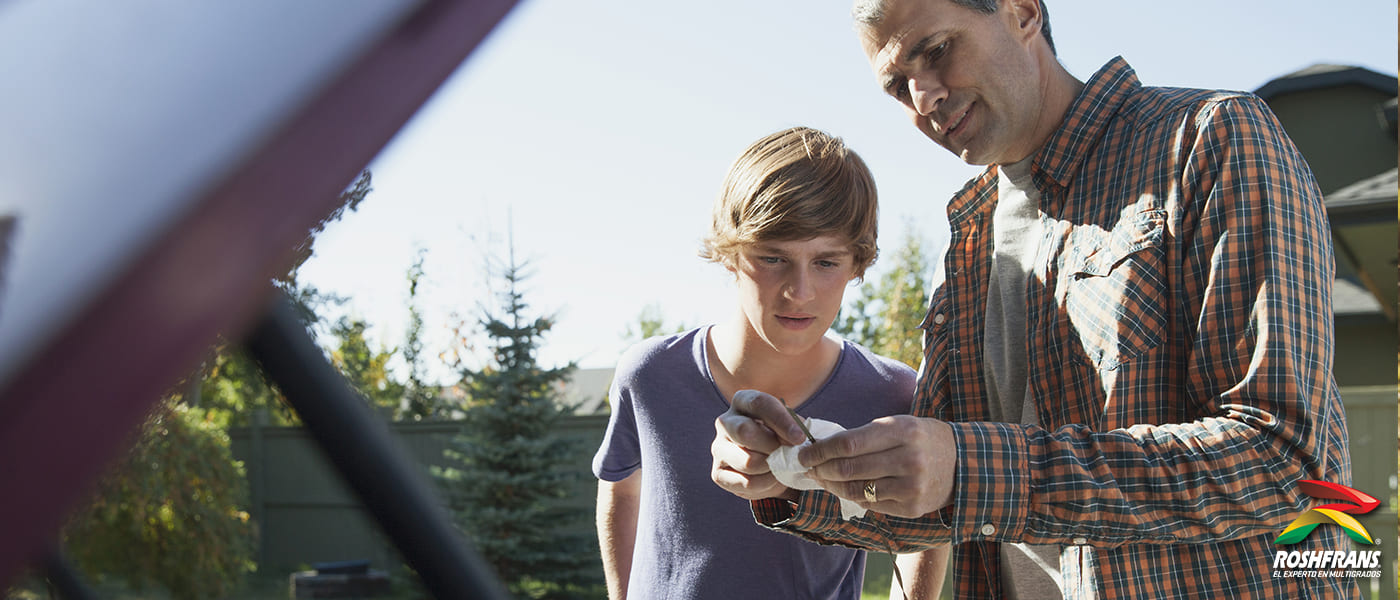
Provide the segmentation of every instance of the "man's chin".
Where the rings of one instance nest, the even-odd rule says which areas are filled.
[[[979,166],[985,166],[994,162],[987,157],[978,154],[965,148],[962,152],[958,153],[959,158],[968,165]]]
[[[925,131],[926,136],[940,146],[954,155],[967,164],[975,166],[984,166],[993,162],[987,157],[981,155],[972,148],[956,146],[948,142],[946,138]]]

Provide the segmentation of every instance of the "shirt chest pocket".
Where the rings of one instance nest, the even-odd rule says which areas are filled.
[[[1165,257],[1164,242],[1166,214],[1164,210],[1147,210],[1126,216],[1108,231],[1096,226],[1078,226],[1071,234],[1060,272],[1063,278],[1060,282],[1061,323],[1069,328],[1082,347],[1085,356],[1097,369],[1112,370],[1160,344],[1166,324],[1167,287],[1164,266]]]

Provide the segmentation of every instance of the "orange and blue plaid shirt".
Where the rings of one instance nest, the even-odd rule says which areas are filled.
[[[1331,374],[1333,335],[1331,292],[1335,264],[1322,197],[1305,162],[1265,104],[1248,93],[1143,87],[1125,61],[1116,57],[1090,79],[1059,129],[1033,159],[1033,178],[1042,195],[1040,253],[1027,285],[1028,369],[1039,426],[989,422],[981,347],[998,177],[995,165],[970,182],[948,204],[951,236],[923,325],[925,355],[911,414],[950,421],[958,448],[953,504],[916,520],[884,516],[842,522],[834,495],[807,491],[796,504],[768,499],[752,505],[758,522],[821,542],[908,553],[945,541],[955,544],[950,572],[956,597],[979,600],[1004,596],[997,543],[1061,544],[1061,582],[1066,598],[1339,598],[1358,593],[1349,579],[1271,577],[1276,550],[1350,550],[1338,527],[1319,527],[1302,545],[1276,548],[1271,541],[1309,504],[1297,483],[1304,478],[1350,483],[1350,462],[1341,396]]]

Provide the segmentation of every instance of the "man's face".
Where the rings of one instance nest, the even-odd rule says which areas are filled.
[[[949,0],[888,0],[885,20],[878,27],[861,29],[861,43],[883,90],[902,104],[913,122],[925,135],[972,165],[1016,162],[1032,154],[1042,141],[1036,134],[1040,113],[1041,82],[1030,42],[1039,30],[1023,26],[1025,0],[1003,0],[997,13],[988,15],[955,4]]]

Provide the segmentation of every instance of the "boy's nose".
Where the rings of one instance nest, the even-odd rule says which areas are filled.
[[[811,275],[804,269],[797,269],[789,280],[787,285],[784,290],[785,297],[794,302],[806,302],[812,300],[815,295],[815,290]]]

